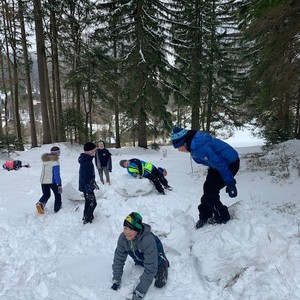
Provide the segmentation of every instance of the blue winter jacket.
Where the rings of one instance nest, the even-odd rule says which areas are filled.
[[[93,160],[94,157],[84,153],[81,153],[78,159],[79,165],[80,163],[79,174],[79,191],[83,192],[84,193],[91,193],[93,192],[95,188],[94,183],[95,185],[95,174]]]
[[[193,159],[196,163],[204,165],[210,167],[219,171],[226,185],[234,179],[232,174],[229,168],[229,164],[237,160],[238,159],[238,155],[237,151],[228,144],[219,139],[215,138],[208,134],[204,132],[198,131],[192,139],[190,148],[191,155]]]

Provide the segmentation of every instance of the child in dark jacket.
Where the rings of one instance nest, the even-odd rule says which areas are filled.
[[[61,207],[62,203],[61,197],[62,191],[62,183],[60,175],[60,163],[59,165],[60,148],[56,146],[51,148],[50,153],[44,153],[41,158],[43,163],[40,180],[43,195],[42,196],[36,205],[36,208],[39,214],[44,214],[44,209],[47,203],[47,202],[51,195],[51,190],[53,191],[55,199],[54,204],[54,211],[55,213],[59,211]]]
[[[78,159],[80,165],[79,172],[79,191],[83,192],[85,200],[85,203],[83,217],[83,224],[92,223],[94,216],[94,211],[97,205],[97,203],[94,192],[95,189],[99,189],[99,187],[96,183],[95,178],[94,164],[92,162],[96,152],[96,145],[91,142],[86,142],[84,145],[84,153],[81,153]]]
[[[124,225],[123,231],[119,237],[116,249],[115,250],[113,263],[112,267],[113,271],[113,284],[111,288],[114,290],[118,290],[121,285],[121,280],[123,272],[123,268],[128,255],[134,260],[135,264],[144,267],[144,271],[140,278],[140,280],[133,293],[132,300],[138,300],[143,299],[154,279],[155,279],[154,286],[161,289],[167,283],[169,262],[166,257],[162,244],[159,238],[151,232],[151,226],[142,222],[142,218],[140,214],[136,212],[133,212],[124,219],[123,227]]]
[[[164,176],[162,171],[158,170],[153,164],[135,158],[128,160],[122,160],[119,162],[120,166],[127,169],[127,171],[131,176],[140,178],[140,179],[144,177],[145,178],[149,179],[154,185],[156,189],[160,194],[165,195],[164,189],[167,189],[171,191],[172,189],[173,188],[168,185],[168,182]]]
[[[236,181],[234,178],[239,169],[240,161],[237,151],[228,144],[204,132],[193,130],[188,130],[176,127],[173,127],[172,140],[173,146],[181,152],[190,153],[195,162],[209,167],[207,176],[203,186],[203,195],[201,198],[201,203],[198,207],[199,213],[199,219],[196,224],[196,228],[201,228],[207,223],[225,223],[230,219],[230,215],[227,206],[223,205],[220,199],[220,190],[226,186],[226,191],[232,199],[237,196]]]
[[[95,159],[95,164],[98,171],[100,179],[100,180],[104,185],[104,181],[103,174],[104,173],[106,178],[106,182],[111,185],[110,177],[109,173],[112,172],[112,165],[111,154],[108,149],[105,148],[105,142],[101,139],[98,144],[98,148],[96,152]]]

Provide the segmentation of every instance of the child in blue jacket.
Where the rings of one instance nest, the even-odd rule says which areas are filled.
[[[172,131],[172,140],[173,146],[181,152],[190,153],[192,158],[196,163],[208,166],[208,173],[203,186],[203,194],[200,205],[198,206],[199,214],[199,219],[196,224],[196,228],[201,228],[207,223],[225,223],[230,219],[230,215],[227,206],[223,205],[220,199],[220,190],[226,186],[226,191],[232,199],[237,196],[236,181],[234,178],[239,169],[240,161],[237,151],[228,144],[219,139],[213,137],[207,133],[200,131],[183,129],[175,126]]]

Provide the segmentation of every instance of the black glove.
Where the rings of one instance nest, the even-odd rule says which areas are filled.
[[[95,181],[93,183],[94,190],[95,189],[99,190],[99,187]]]
[[[121,282],[117,280],[113,280],[113,286],[112,284],[111,289],[115,290],[116,292],[119,288],[120,289]]]
[[[233,198],[237,196],[236,181],[234,178],[231,182],[226,183],[226,193],[228,193],[231,198]]]
[[[132,300],[140,300],[144,298],[145,294],[137,290],[136,289],[133,293],[133,295]]]

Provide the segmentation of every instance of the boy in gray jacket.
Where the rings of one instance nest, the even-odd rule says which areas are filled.
[[[159,288],[162,288],[167,282],[169,263],[165,255],[162,244],[159,238],[151,232],[151,226],[142,222],[142,218],[140,214],[136,212],[133,212],[127,216],[123,224],[124,228],[118,240],[117,247],[115,250],[114,258],[112,267],[113,271],[113,284],[111,288],[114,290],[119,290],[121,283],[121,279],[123,272],[123,268],[128,255],[132,257],[136,265],[142,266],[145,268],[143,273],[140,277],[140,281],[134,290],[132,300],[138,300],[143,299],[153,281],[154,277],[156,279],[154,285]]]

